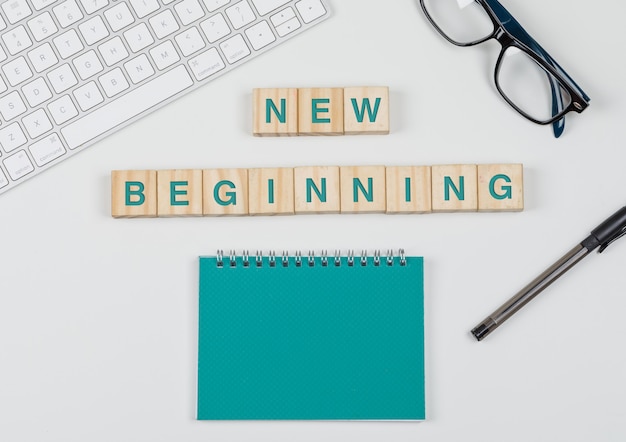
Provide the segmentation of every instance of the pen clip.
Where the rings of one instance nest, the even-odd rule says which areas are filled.
[[[620,238],[624,236],[626,236],[626,226],[619,231],[612,237],[608,239],[609,240],[601,244],[598,250],[598,253],[602,253],[608,246]]]

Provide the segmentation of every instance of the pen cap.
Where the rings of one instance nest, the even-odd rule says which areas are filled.
[[[592,230],[591,234],[597,239],[600,244],[604,244],[613,240],[623,232],[626,227],[626,205],[612,215],[594,229]]]

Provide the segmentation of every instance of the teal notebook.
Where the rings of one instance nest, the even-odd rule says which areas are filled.
[[[276,257],[219,256],[199,258],[199,337],[197,418],[203,420],[421,420],[425,418],[423,308],[423,259],[419,257],[392,256],[388,257]]]

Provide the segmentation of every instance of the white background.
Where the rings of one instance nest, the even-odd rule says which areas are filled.
[[[483,342],[475,342],[469,330],[626,202],[624,129],[626,125],[626,35],[623,24],[626,8],[620,1],[506,0],[502,3],[593,98],[584,114],[568,116],[564,135],[555,140],[549,127],[531,124],[508,107],[494,89],[492,77],[499,46],[493,41],[475,48],[458,48],[444,41],[426,21],[416,1],[332,0],[333,18],[136,123],[0,197],[0,441],[344,441],[626,441],[626,297],[626,239],[583,261]],[[423,423],[321,422],[200,422],[195,419],[197,343],[197,257],[218,250],[381,250],[402,248],[425,257],[425,276],[427,421]],[[110,171],[114,169],[152,169],[321,165],[419,165],[523,162],[525,167],[525,212],[410,215],[324,215],[273,217],[146,219],[115,220],[110,217]],[[387,84],[391,92],[391,135],[255,139],[251,134],[251,92],[254,87],[362,86]]]

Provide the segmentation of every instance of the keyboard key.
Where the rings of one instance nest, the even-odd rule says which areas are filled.
[[[159,4],[157,0],[129,0],[130,3],[136,14],[140,19],[159,9]]]
[[[104,101],[103,97],[95,82],[91,81],[73,91],[73,94],[80,108],[84,111],[88,110]]]
[[[108,67],[115,64],[129,55],[120,37],[117,36],[112,39],[98,46],[99,51]]]
[[[163,70],[172,65],[180,60],[179,56],[171,41],[166,41],[160,45],[150,50],[149,52],[152,58],[156,65],[157,69]]]
[[[6,177],[2,171],[1,169],[0,171],[0,188],[7,186],[9,183],[8,179]]]
[[[36,41],[41,41],[46,38],[52,35],[58,31],[58,29],[53,20],[49,12],[44,12],[44,13],[28,21],[27,23]]]
[[[252,22],[257,18],[246,0],[236,3],[225,10],[227,16],[230,21],[235,29],[239,29]]]
[[[26,130],[31,138],[36,138],[48,131],[52,129],[52,125],[45,112],[43,109],[38,109],[38,110],[26,116],[21,120]]]
[[[104,22],[100,16],[96,16],[91,19],[79,25],[79,29],[87,44],[88,45],[92,45],[97,42],[98,42],[107,37],[109,33]]]
[[[61,58],[65,59],[81,51],[84,47],[75,29],[70,29],[70,30],[58,36],[53,39],[53,43],[57,49]]]
[[[203,2],[209,12],[213,12],[230,2],[230,0],[203,0]]]
[[[226,36],[230,34],[231,30],[222,14],[219,13],[214,16],[200,23],[200,25],[209,42],[213,43]]]
[[[0,79],[0,94],[8,89],[6,84],[2,78],[1,76]]]
[[[301,27],[299,20],[295,17],[277,26],[275,29],[277,33],[281,38],[296,30]]]
[[[247,29],[245,33],[252,46],[255,50],[259,50],[262,48],[275,41],[276,39],[271,29],[266,21],[262,21]]]
[[[25,144],[27,140],[21,128],[17,122],[15,122],[1,129],[0,130],[0,144],[4,150],[4,151],[8,153]]]
[[[136,116],[189,87],[193,84],[192,80],[184,66],[179,66],[144,84],[115,100],[97,109],[90,114],[64,127],[61,131],[70,149],[74,149],[85,143],[126,122]]]
[[[48,79],[56,93],[61,93],[74,86],[79,82],[74,74],[74,73],[69,64],[66,63],[51,71],[47,75]]]
[[[5,120],[8,121],[26,112],[27,108],[16,90],[0,98],[0,113]]]
[[[233,64],[251,54],[250,50],[247,46],[243,38],[240,34],[238,34],[220,44],[220,48],[221,48],[225,56],[228,63]]]
[[[11,86],[15,86],[23,82],[32,77],[33,74],[24,57],[19,57],[4,65],[2,69],[8,81]]]
[[[140,24],[124,32],[124,37],[130,48],[132,52],[137,52],[151,45],[154,41],[146,24],[141,22]]]
[[[170,10],[166,10],[149,19],[149,22],[157,37],[157,38],[161,39],[179,30],[179,27],[171,11]]]
[[[104,14],[112,30],[115,32],[120,30],[134,22],[134,19],[126,3],[123,2],[118,4],[112,8],[104,12]]]
[[[7,56],[5,52],[1,46],[0,47],[0,61],[3,61],[7,59]],[[1,16],[0,18],[1,20]]]
[[[102,71],[103,67],[101,63],[94,50],[91,50],[83,54],[73,60],[74,65],[78,74],[83,81]]]
[[[51,4],[55,3],[58,0],[32,0],[32,3],[35,9],[39,11],[40,10]]]
[[[148,78],[155,73],[155,72],[146,55],[142,53],[141,55],[125,63],[124,64],[124,68],[132,82],[136,84]]]
[[[205,15],[203,10],[198,1],[199,0],[183,0],[174,6],[174,8],[183,25],[187,25],[201,18]]]
[[[15,181],[23,177],[34,170],[32,163],[24,150],[22,150],[4,160],[4,164],[11,179]]]
[[[264,15],[275,10],[281,6],[289,2],[289,0],[251,0],[260,15]]]
[[[200,34],[200,33],[196,27],[192,27],[186,31],[176,36],[175,39],[181,51],[184,56],[188,56],[202,49],[206,46]]]
[[[271,16],[270,19],[273,25],[276,27],[288,21],[296,16],[293,8],[289,7]]]
[[[103,88],[105,93],[108,97],[112,97],[130,87],[120,68],[119,67],[99,77],[99,81]]]
[[[65,28],[78,21],[84,17],[78,6],[74,0],[67,0],[62,3],[58,5],[53,8],[53,13],[57,18],[61,27]]]
[[[4,11],[8,20],[12,25],[23,19],[31,15],[32,11],[25,0],[8,0],[2,4],[2,8]]]
[[[66,151],[61,141],[56,133],[54,133],[35,143],[30,146],[29,149],[34,159],[36,164],[40,167],[60,157],[66,153]]]
[[[2,35],[2,39],[6,46],[8,51],[11,55],[15,55],[31,46],[32,46],[32,41],[28,35],[27,30],[21,25]]]
[[[43,45],[28,52],[28,57],[36,71],[37,72],[41,72],[56,64],[58,60],[50,44],[48,43],[43,44]]]
[[[109,0],[80,0],[80,2],[85,10],[87,14],[92,14],[92,13],[105,7],[109,4]]]
[[[65,95],[60,98],[52,102],[47,106],[50,113],[56,124],[62,124],[78,115],[78,112],[71,99],[69,95]]]
[[[31,107],[35,107],[51,98],[52,98],[52,94],[45,81],[43,78],[40,77],[35,80],[29,83],[22,87],[22,91],[27,101]]]
[[[212,48],[189,60],[189,65],[196,79],[200,81],[205,79],[225,68],[225,65],[220,56],[216,48]]]
[[[302,0],[296,3],[296,7],[302,18],[305,23],[309,23],[317,19],[326,14],[326,10],[320,0]]]

